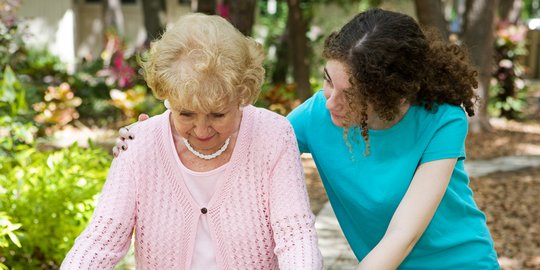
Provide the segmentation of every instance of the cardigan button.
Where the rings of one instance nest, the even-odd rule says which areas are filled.
[[[206,214],[208,212],[207,208],[201,208],[201,212],[202,214]]]

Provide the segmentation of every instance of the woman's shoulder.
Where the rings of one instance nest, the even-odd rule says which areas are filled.
[[[467,115],[465,111],[461,106],[444,103],[446,104],[444,104],[439,105],[438,111],[439,109],[438,118],[441,123],[445,123],[458,121],[467,122],[468,120]]]
[[[270,110],[269,109],[251,106],[254,112],[253,123],[259,124],[261,126],[258,128],[285,128],[290,126],[290,124],[286,117]]]
[[[447,115],[464,116],[465,116],[465,110],[461,106],[445,103],[444,104],[440,104],[439,106],[443,112]]]
[[[162,128],[164,125],[164,121],[165,123],[168,119],[168,111],[164,112],[164,113],[154,116],[151,117],[146,120],[137,122],[128,127],[130,131],[137,133],[144,134],[142,133],[150,132],[156,129]]]
[[[464,109],[460,106],[446,103],[440,104],[434,104],[432,108],[429,110],[419,105],[415,106],[417,109],[418,113],[431,117],[438,121],[443,122],[453,121],[459,119],[467,121],[467,116]]]
[[[252,107],[252,115],[250,123],[251,135],[253,141],[257,141],[259,144],[267,146],[270,145],[277,145],[289,140],[294,137],[294,131],[289,121],[282,115],[264,108]]]
[[[320,90],[293,110],[287,117],[293,124],[295,126],[299,124],[308,122],[317,121],[324,121],[325,118],[329,119],[329,114],[326,108],[326,99],[324,95],[323,90]]]
[[[468,120],[466,112],[461,106],[449,104],[437,104],[430,110],[420,106],[417,106],[415,120],[416,118],[415,124],[418,128],[423,130],[429,134],[440,134],[441,132],[455,134],[466,134],[468,130]]]
[[[319,90],[297,107],[294,111],[304,111],[312,113],[323,112],[326,105],[326,97],[324,96],[324,92],[323,90]]]
[[[249,131],[246,132],[247,136],[245,142],[248,142],[250,151],[256,155],[260,155],[261,160],[271,160],[271,165],[277,159],[282,151],[291,147],[295,147],[298,148],[296,138],[292,126],[286,117],[270,110],[263,108],[252,107],[251,125],[249,125]]]

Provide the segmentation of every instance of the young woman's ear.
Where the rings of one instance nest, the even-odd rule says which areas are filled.
[[[400,105],[404,105],[407,101],[407,99],[405,98],[401,98],[400,101]]]

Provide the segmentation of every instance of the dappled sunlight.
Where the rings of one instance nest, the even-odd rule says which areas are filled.
[[[506,156],[540,155],[540,123],[532,122],[522,122],[497,119],[492,119],[491,123],[494,129],[493,131],[479,134],[469,134],[466,143],[467,157],[469,160],[490,159]]]
[[[540,144],[525,143],[521,143],[521,144],[516,145],[516,149],[524,155],[540,155]]]
[[[524,269],[521,265],[520,260],[512,258],[504,257],[499,257],[499,263],[501,267],[502,270],[515,270]],[[530,258],[525,262],[525,266],[529,269],[539,269],[540,267],[540,256],[535,256]]]
[[[510,142],[510,138],[506,137],[497,137],[499,138],[495,138],[494,142],[493,140],[493,145],[494,147],[498,146],[502,146],[508,144]]]
[[[540,122],[536,121],[521,122],[513,120],[508,120],[500,118],[495,118],[490,120],[491,125],[496,129],[528,133],[539,134],[540,134]]]

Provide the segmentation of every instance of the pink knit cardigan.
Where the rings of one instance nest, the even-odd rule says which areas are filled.
[[[216,192],[206,207],[211,235],[214,240],[218,269],[311,269],[322,269],[322,258],[318,249],[313,215],[310,209],[296,140],[291,126],[285,118],[266,110],[248,106],[244,110],[237,141],[223,179],[216,188]],[[132,127],[135,138],[129,145],[129,150],[114,159],[90,224],[78,238],[62,264],[61,269],[111,269],[126,254],[131,242],[133,231],[135,235],[135,252],[137,269],[190,269],[197,223],[202,212],[186,189],[179,166],[169,124],[170,111],[159,115]]]

